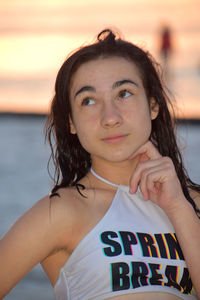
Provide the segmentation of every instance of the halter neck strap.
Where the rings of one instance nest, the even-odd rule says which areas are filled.
[[[99,175],[91,168],[90,170],[93,175],[100,180],[108,184],[113,186],[118,187],[119,185],[109,181],[105,179]]]

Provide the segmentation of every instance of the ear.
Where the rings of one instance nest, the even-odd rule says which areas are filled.
[[[150,100],[150,108],[151,120],[157,119],[155,118],[158,116],[159,110],[159,106],[155,99],[152,97]]]
[[[69,120],[70,124],[70,133],[72,134],[76,134],[76,129],[72,120],[70,116]]]

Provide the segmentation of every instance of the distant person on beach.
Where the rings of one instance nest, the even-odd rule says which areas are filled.
[[[163,28],[161,32],[161,46],[160,48],[161,56],[163,56],[163,59],[166,60],[167,60],[170,55],[170,54],[172,50],[171,32],[170,28],[167,26],[163,27]]]
[[[37,264],[41,264],[51,283],[57,300],[113,299],[118,300],[176,300],[180,299],[191,300],[200,298],[200,218],[200,185],[193,183],[185,170],[174,132],[175,122],[169,112],[170,101],[162,85],[156,63],[150,54],[133,44],[120,38],[114,31],[107,29],[100,33],[94,43],[80,48],[68,57],[59,70],[56,81],[54,95],[46,127],[46,134],[52,150],[52,158],[55,165],[55,183],[51,193],[40,200],[18,220],[0,241],[0,299],[7,295],[25,274]]]
[[[162,27],[160,35],[160,55],[161,57],[164,70],[167,73],[169,73],[169,62],[171,55],[173,51],[172,35],[170,27],[165,25],[165,26]]]

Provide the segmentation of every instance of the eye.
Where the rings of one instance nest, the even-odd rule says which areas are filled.
[[[92,105],[96,102],[95,101],[93,98],[87,97],[85,98],[84,98],[81,104],[83,106],[87,106]]]
[[[119,93],[119,97],[122,98],[127,98],[131,96],[133,94],[131,92],[125,89],[123,91],[122,89]]]

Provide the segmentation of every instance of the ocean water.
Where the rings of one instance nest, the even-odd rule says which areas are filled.
[[[46,168],[50,152],[48,146],[44,144],[44,137],[43,130],[45,119],[40,117],[36,117],[0,116],[0,211],[0,237],[4,234],[20,215],[24,212],[38,200],[49,192],[52,183],[48,175]],[[49,300],[54,299],[53,292],[50,284],[40,265],[31,270],[21,282],[3,299],[8,300],[31,300],[36,299]],[[178,130],[178,137],[183,153],[186,166],[191,177],[195,181],[200,183],[200,173],[199,166],[200,160],[199,156],[200,146],[200,124],[179,125]]]
[[[0,187],[1,191],[0,200],[0,236],[6,232],[16,219],[38,200],[49,192],[51,185],[46,167],[48,161],[49,153],[48,149],[44,143],[43,128],[45,119],[41,118],[0,117],[0,135],[1,139],[0,146]],[[48,300],[54,299],[51,286],[47,278],[40,265],[38,265],[17,285],[4,300],[31,300],[35,299]]]

